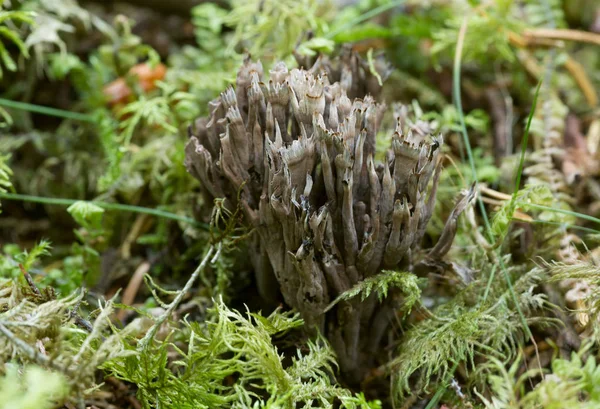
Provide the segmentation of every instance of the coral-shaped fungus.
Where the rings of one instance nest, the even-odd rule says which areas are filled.
[[[347,53],[339,61],[320,59],[309,70],[288,68],[282,62],[275,65],[265,80],[261,64],[247,60],[238,73],[236,89],[230,87],[211,103],[211,118],[200,118],[190,130],[191,138],[186,148],[186,165],[190,173],[200,180],[206,199],[225,198],[230,208],[241,207],[246,224],[255,229],[248,256],[253,265],[261,295],[268,297],[279,290],[288,305],[300,311],[308,327],[316,328],[326,335],[337,354],[346,381],[355,382],[362,378],[387,329],[399,297],[390,296],[381,304],[374,295],[361,302],[359,297],[338,304],[325,314],[325,309],[332,300],[361,281],[386,269],[410,269],[419,248],[434,207],[440,164],[441,136],[429,136],[427,124],[409,126],[399,113],[390,149],[383,164],[374,161],[376,138],[386,105],[376,103],[372,95],[381,91],[377,79],[355,54]],[[459,202],[438,243],[429,253],[429,257],[440,258],[448,251],[456,230],[456,218],[471,196]]]

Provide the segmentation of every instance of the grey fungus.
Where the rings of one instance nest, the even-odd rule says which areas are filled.
[[[440,152],[443,141],[441,135],[432,135],[429,123],[419,122],[409,127],[405,111],[397,109],[395,128],[386,160],[382,163],[375,160],[376,139],[386,107],[375,100],[382,87],[356,54],[347,52],[338,59],[319,58],[310,69],[288,69],[284,63],[276,63],[266,79],[261,64],[247,59],[239,71],[236,88],[229,87],[211,105],[211,117],[199,119],[191,128],[185,161],[188,171],[201,182],[201,188],[206,199],[224,198],[229,207],[241,206],[245,222],[256,231],[251,237],[249,258],[254,268],[260,293],[267,299],[277,297],[273,290],[280,292],[287,304],[300,312],[308,327],[324,333],[332,344],[347,382],[359,382],[368,369],[373,355],[365,351],[379,346],[398,300],[391,295],[382,303],[371,297],[361,303],[355,299],[340,303],[325,314],[325,309],[332,300],[361,281],[386,269],[409,268],[415,253],[438,259],[447,254],[456,230],[456,219],[472,195],[460,201],[442,235],[442,241],[427,253],[420,248],[427,224],[432,215],[441,164]],[[385,78],[390,68],[379,63],[379,75]]]

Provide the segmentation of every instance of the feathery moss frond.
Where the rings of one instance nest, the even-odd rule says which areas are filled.
[[[11,154],[5,155],[0,155],[0,192],[6,192],[14,189],[10,179],[13,173],[12,169],[8,165],[8,161],[10,160]],[[1,212],[1,203],[0,205],[0,214]]]
[[[353,298],[360,294],[362,302],[369,297],[372,293],[376,293],[380,302],[387,296],[389,289],[395,287],[400,289],[405,296],[404,301],[403,310],[409,312],[414,304],[420,300],[421,291],[419,287],[420,279],[412,273],[389,270],[384,270],[379,274],[368,278],[358,283],[351,289],[339,295],[334,301],[329,304],[325,310],[327,312],[342,300],[348,300]]]
[[[56,407],[56,402],[66,398],[68,393],[68,389],[66,381],[63,375],[59,373],[47,370],[35,365],[29,365],[20,371],[18,365],[10,364],[6,364],[6,372],[0,379],[0,409],[51,409]]]
[[[311,0],[298,1],[294,0],[261,0],[241,1],[237,0],[233,2],[231,11],[224,19],[225,23],[236,28],[230,47],[250,45],[249,50],[251,54],[258,54],[259,49],[264,55],[265,51],[273,53],[278,58],[287,58],[302,38],[305,32],[310,31],[318,35],[328,26],[326,17],[332,10],[326,2]]]
[[[477,300],[483,292],[484,280],[478,280],[464,289],[451,301],[433,310],[432,317],[417,324],[405,334],[399,348],[399,355],[386,366],[392,373],[397,398],[408,392],[417,393],[428,390],[430,384],[439,382],[445,379],[453,364],[466,362],[468,368],[474,368],[475,355],[495,356],[502,360],[506,360],[516,355],[517,347],[527,336],[509,289],[501,285],[496,285],[497,289],[484,304]],[[528,322],[549,325],[555,323],[550,319],[535,318],[535,314],[551,307],[543,294],[534,294],[532,290],[543,275],[543,269],[536,268],[522,275],[515,281],[513,289],[519,301],[520,307],[528,316]],[[419,390],[414,390],[414,383],[409,381],[415,374],[418,379]]]
[[[219,299],[210,313],[211,320],[206,325],[195,322],[184,321],[187,338],[185,344],[176,341],[180,336],[171,336],[161,343],[148,344],[133,355],[107,362],[104,366],[112,375],[137,385],[139,398],[144,407],[183,408],[239,408],[270,407],[275,401],[280,404],[271,407],[302,407],[331,408],[335,400],[341,399],[345,408],[378,407],[376,402],[369,402],[334,383],[333,372],[335,364],[333,352],[324,339],[308,342],[305,349],[299,350],[289,365],[273,343],[275,338],[303,324],[298,314],[277,310],[268,316],[248,312],[244,314],[229,308]],[[171,348],[177,353],[172,369],[168,368],[167,352]],[[234,376],[237,378],[235,386],[227,386],[226,380]],[[270,398],[267,402],[263,401],[265,392]]]
[[[21,264],[24,270],[28,271],[31,269],[41,256],[46,256],[50,254],[51,244],[49,240],[41,240],[38,244],[34,245],[29,251],[25,250],[14,256],[14,262],[10,263],[8,257],[5,261],[4,267],[10,267],[14,273],[12,276],[14,277],[19,274],[18,264]],[[0,276],[11,276],[6,270],[0,269]]]
[[[16,46],[21,54],[27,59],[29,56],[28,51],[24,41],[20,37],[18,33],[6,25],[8,21],[30,25],[35,24],[33,19],[34,13],[23,11],[12,11],[0,10],[0,80],[3,76],[3,66],[9,71],[16,71],[17,66],[15,61],[7,49],[7,45],[1,40],[4,40]]]
[[[98,303],[98,314],[92,325],[86,322],[86,330],[77,327],[73,320],[77,313],[77,309],[81,301],[81,295],[74,293],[62,299],[52,297],[42,300],[31,296],[29,289],[13,280],[0,279],[0,337],[0,362],[12,361],[18,365],[27,365],[34,364],[42,368],[61,374],[65,381],[69,397],[80,398],[91,392],[90,388],[96,386],[96,370],[104,361],[118,357],[123,358],[130,353],[124,349],[121,337],[131,334],[131,330],[125,330],[120,333],[110,333],[110,323],[109,318],[113,311],[113,302]],[[79,323],[86,321],[80,318]]]
[[[67,212],[71,214],[77,223],[82,226],[88,228],[99,228],[101,225],[101,221],[104,209],[96,205],[92,202],[84,201],[77,201],[67,208]]]
[[[554,199],[551,189],[546,185],[529,185],[524,188],[517,191],[514,195],[514,199],[506,201],[503,204],[493,216],[491,226],[491,230],[495,237],[503,238],[507,235],[509,226],[513,219],[514,212],[519,208],[527,210],[534,205],[543,205],[550,206],[554,203]],[[559,222],[565,222],[565,217],[559,218],[555,217],[551,214],[541,215],[541,219],[544,220]]]
[[[477,396],[481,399],[487,409],[535,409],[539,408],[550,409],[572,408],[577,409],[592,409],[600,406],[600,390],[598,386],[600,381],[600,369],[594,356],[587,356],[591,344],[584,344],[579,352],[573,352],[570,359],[556,358],[552,360],[550,375],[546,374],[540,383],[532,390],[525,389],[525,383],[540,375],[539,370],[533,369],[519,375],[518,371],[521,361],[520,355],[507,370],[505,363],[493,357],[480,369],[485,373],[492,392],[490,399],[476,391]]]

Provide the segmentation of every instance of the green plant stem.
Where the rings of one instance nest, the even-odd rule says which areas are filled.
[[[526,206],[534,209],[552,212],[559,213],[576,217],[582,219],[594,222],[600,225],[600,219],[582,213],[570,211],[565,209],[555,208],[547,206],[535,204],[527,203]]]
[[[343,25],[331,31],[323,36],[328,39],[333,39],[337,35],[341,33],[345,32],[359,24],[384,12],[391,9],[401,5],[405,3],[405,0],[396,0],[382,5],[371,10],[363,14]]]
[[[425,409],[433,409],[439,401],[447,389],[449,381],[451,380],[458,366],[458,362],[455,362],[452,368],[448,374],[444,382],[439,386],[431,400],[428,403]]]
[[[520,186],[523,171],[530,130],[531,125],[538,99],[540,90],[542,84],[542,80],[540,80],[537,85],[527,123],[522,140],[521,145],[521,152],[519,164],[515,181],[515,187],[511,199],[510,205],[510,209],[514,209],[517,196]]]
[[[494,264],[492,267],[486,288],[484,294],[483,301],[487,300],[488,295],[491,288],[491,285],[493,281],[497,267],[497,264]]]
[[[0,98],[0,105],[9,108],[21,110],[38,113],[50,116],[76,120],[86,122],[96,122],[92,115],[68,111],[50,107],[16,101]]]
[[[478,180],[475,163],[468,135],[464,115],[461,98],[461,89],[460,85],[461,81],[461,63],[462,53],[467,27],[467,18],[465,18],[459,32],[453,67],[453,97],[458,113],[462,136],[472,173],[473,181],[478,185]],[[479,194],[477,197],[477,201],[484,221],[485,227],[491,243],[495,242],[494,241],[490,223],[484,204]]]
[[[516,207],[516,200],[520,187],[521,180],[524,167],[526,152],[528,144],[529,133],[537,102],[542,82],[538,82],[538,83],[532,104],[521,145],[521,152],[519,164],[515,180],[515,187],[511,199],[509,207],[510,214],[512,215]],[[484,301],[487,300],[488,293],[495,276],[495,265],[491,272],[484,296]]]
[[[467,132],[461,100],[461,89],[460,85],[461,75],[461,64],[462,52],[469,18],[465,17],[461,26],[458,37],[454,61],[453,72],[453,95],[461,126],[461,130],[464,142],[473,176],[473,180],[478,183],[474,158]],[[535,340],[520,306],[518,297],[515,292],[507,269],[499,249],[500,248],[496,248],[498,262],[503,274],[508,288],[518,313],[525,332],[530,339],[535,348],[539,364],[539,356]],[[489,237],[490,243],[494,243],[494,236],[484,204],[478,194],[478,202],[484,221],[486,231]],[[489,281],[494,279],[492,274]]]
[[[146,214],[154,216],[178,221],[190,224],[208,231],[209,228],[207,224],[197,222],[196,220],[183,216],[157,209],[150,208],[116,203],[112,203],[97,201],[90,201],[90,202],[104,209]],[[0,199],[23,201],[29,202],[63,206],[69,206],[81,200],[79,200],[60,198],[52,198],[18,194],[0,192]]]
[[[525,221],[517,219],[512,219],[519,221],[527,223],[534,224],[553,225],[565,228],[566,229],[570,229],[579,230],[591,234],[600,234],[600,230],[598,230],[581,226],[565,223],[541,220]]]

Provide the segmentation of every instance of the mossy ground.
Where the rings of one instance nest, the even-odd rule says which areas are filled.
[[[324,2],[315,0],[258,0],[203,3],[194,7],[137,1],[101,2],[78,0],[0,0],[0,293],[0,408],[294,408],[299,407],[394,408],[600,408],[599,332],[600,284],[598,243],[600,110],[600,6],[595,0],[393,1]],[[382,88],[386,104],[404,103],[414,120],[434,121],[444,136],[444,160],[435,212],[424,239],[425,247],[438,240],[459,192],[474,186],[478,198],[459,218],[453,247],[442,263],[419,272],[387,272],[350,290],[342,298],[386,297],[389,288],[396,287],[407,300],[394,315],[388,349],[373,352],[378,363],[360,385],[343,385],[333,352],[325,338],[305,335],[301,318],[285,306],[273,311],[259,296],[245,255],[249,231],[240,222],[240,214],[220,201],[203,203],[197,182],[186,171],[183,160],[188,126],[210,110],[208,103],[235,80],[236,72],[247,52],[268,68],[281,59],[290,65],[317,54],[334,55],[344,46],[353,48],[370,64],[383,53],[395,69]],[[377,146],[380,159],[389,143],[382,134]]]

